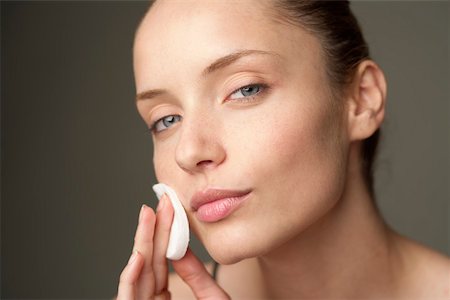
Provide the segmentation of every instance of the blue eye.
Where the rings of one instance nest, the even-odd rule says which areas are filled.
[[[252,84],[250,85],[249,85],[242,87],[235,91],[230,95],[230,99],[237,99],[250,97],[256,95],[262,91],[265,87],[265,85],[261,84]]]
[[[182,117],[178,115],[168,115],[170,116],[166,116],[160,119],[153,124],[151,128],[152,131],[157,133],[163,131],[167,129],[176,123],[180,121]]]

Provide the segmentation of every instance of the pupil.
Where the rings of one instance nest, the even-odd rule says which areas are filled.
[[[175,120],[175,117],[174,116],[170,116],[166,118],[163,121],[164,126],[168,127],[169,126],[173,124]]]
[[[248,96],[256,93],[259,91],[259,87],[255,86],[250,86],[242,88],[242,93],[244,96]]]

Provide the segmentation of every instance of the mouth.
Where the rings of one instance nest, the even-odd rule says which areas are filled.
[[[241,206],[241,204],[250,196],[251,190],[244,190],[238,191],[208,188],[195,193],[191,200],[191,207],[199,221],[206,222],[216,222],[225,218]]]

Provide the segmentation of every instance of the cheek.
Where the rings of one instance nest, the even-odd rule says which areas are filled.
[[[252,140],[254,144],[248,152],[253,154],[248,157],[249,168],[255,170],[253,176],[265,194],[270,194],[280,200],[268,202],[266,207],[279,210],[285,212],[285,207],[299,207],[290,211],[295,217],[308,211],[320,209],[334,203],[342,188],[345,171],[345,145],[341,136],[342,129],[336,121],[338,117],[334,111],[324,104],[326,100],[314,99],[316,104],[322,102],[322,106],[309,107],[297,105],[274,109],[271,115],[255,129],[249,130],[252,135],[246,137],[247,140]]]
[[[326,160],[335,154],[336,150],[339,131],[338,127],[332,124],[331,119],[337,117],[332,115],[327,111],[311,110],[301,107],[290,106],[283,109],[276,109],[271,111],[272,114],[257,124],[257,128],[249,128],[246,137],[240,137],[241,140],[251,141],[251,145],[248,146],[254,160],[262,159],[261,164],[270,166],[271,169],[288,170],[301,168],[305,170],[319,164],[324,160]],[[295,164],[295,162],[300,163],[302,165]]]
[[[161,143],[154,147],[153,163],[156,177],[158,182],[162,182],[170,185],[176,178],[176,173],[174,157],[175,153],[172,149],[176,149],[172,146],[164,143]]]

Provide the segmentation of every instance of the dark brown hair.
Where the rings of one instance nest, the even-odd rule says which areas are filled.
[[[315,35],[321,42],[331,86],[335,94],[340,99],[345,88],[351,81],[358,65],[362,61],[370,58],[368,45],[365,41],[360,27],[350,8],[349,0],[273,0],[275,9],[279,17],[292,24],[299,26]],[[379,128],[373,135],[363,141],[361,152],[362,163],[361,170],[368,189],[372,196],[374,197],[373,166],[380,134]],[[155,1],[150,0],[150,8]]]
[[[284,20],[293,24],[298,25],[315,35],[321,42],[330,82],[335,93],[340,98],[344,89],[351,81],[358,65],[362,61],[370,58],[368,45],[364,39],[361,29],[357,21],[350,8],[350,4],[348,0],[330,0],[326,1],[308,0],[275,0],[275,8]],[[373,135],[363,141],[361,152],[362,163],[361,167],[366,184],[371,195],[374,196],[373,167],[380,134],[379,128]]]

